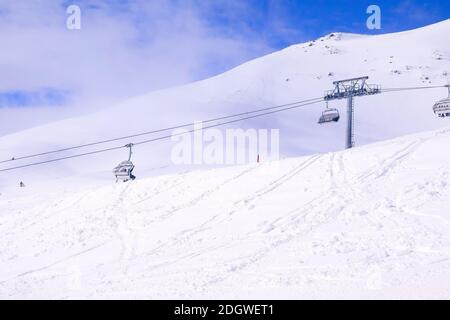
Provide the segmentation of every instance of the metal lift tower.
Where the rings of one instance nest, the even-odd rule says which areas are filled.
[[[343,80],[332,82],[335,86],[334,90],[327,91],[325,94],[324,99],[326,101],[345,99],[347,99],[347,106],[348,118],[346,138],[346,148],[349,149],[355,147],[354,136],[354,103],[353,99],[354,97],[378,94],[381,93],[381,87],[377,85],[370,85],[365,82],[370,78],[366,76],[366,77],[355,78],[351,79]]]

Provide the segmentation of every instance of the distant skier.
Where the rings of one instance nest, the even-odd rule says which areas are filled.
[[[25,186],[25,184],[21,181],[19,185],[21,187],[19,188],[24,188]]]

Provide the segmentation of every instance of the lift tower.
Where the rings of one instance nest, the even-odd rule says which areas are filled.
[[[351,79],[343,80],[332,82],[335,86],[334,90],[327,91],[325,94],[324,99],[326,101],[345,99],[347,99],[347,109],[348,117],[346,137],[346,150],[355,147],[354,136],[354,103],[353,98],[359,96],[373,95],[381,93],[381,87],[377,85],[370,85],[365,82],[370,78],[366,76],[366,77],[355,78]]]

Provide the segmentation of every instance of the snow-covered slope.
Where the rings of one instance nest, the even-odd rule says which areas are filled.
[[[450,128],[436,131],[414,135],[338,153],[328,153],[274,162],[149,178],[125,184],[89,188],[82,191],[43,189],[32,186],[16,191],[6,191],[0,195],[0,298],[310,298],[450,298]]]
[[[120,136],[242,111],[324,96],[324,91],[332,88],[332,81],[351,77],[368,75],[371,83],[381,85],[386,88],[425,85],[440,85],[447,84],[450,67],[450,45],[447,40],[450,32],[450,19],[424,28],[406,32],[375,36],[360,36],[338,33],[326,36],[310,43],[300,44],[247,63],[219,76],[182,87],[153,92],[99,112],[34,128],[0,138],[0,154],[1,160],[53,149]],[[411,133],[440,128],[448,125],[448,121],[437,119],[430,110],[434,102],[446,96],[445,89],[388,93],[356,100],[356,138],[358,145],[369,143]],[[344,144],[345,111],[341,123],[325,127],[317,125],[317,120],[324,106],[320,105],[246,122],[243,127],[281,128],[281,151],[283,156],[296,156],[343,149]],[[126,157],[126,150],[46,166],[13,172],[9,174],[2,173],[0,188],[22,180],[33,184],[43,179],[72,175],[101,180],[111,179],[110,169]],[[166,141],[138,147],[134,158],[140,176],[150,174],[150,170],[164,166],[171,166],[170,153],[173,143]],[[103,147],[122,145],[140,140],[127,141],[112,143]],[[343,108],[345,101],[331,104]],[[80,151],[74,150],[61,155],[70,155]],[[87,152],[96,148],[80,150]]]

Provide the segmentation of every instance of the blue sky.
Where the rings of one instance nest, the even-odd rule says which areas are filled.
[[[210,23],[218,27],[239,32],[248,32],[249,29],[261,33],[272,46],[279,49],[300,41],[310,40],[335,31],[370,34],[388,33],[406,30],[420,27],[450,18],[450,1],[431,1],[409,0],[391,1],[341,0],[337,1],[323,0],[249,0],[245,1],[251,9],[243,11],[241,15],[227,15],[221,14],[221,4],[216,5],[216,11],[209,11],[207,17]],[[368,15],[365,10],[372,4],[378,5],[382,12],[382,30],[367,30],[366,23]]]
[[[0,94],[0,106],[17,107],[25,107],[37,105],[56,106],[60,106],[64,104],[67,97],[66,93],[56,89],[50,88],[43,88],[38,91],[27,91],[13,90],[2,92]]]
[[[53,106],[58,104],[85,105],[109,104],[153,90],[174,86],[206,78],[225,71],[249,60],[294,44],[307,41],[335,31],[371,34],[394,32],[420,27],[450,18],[450,1],[434,1],[402,0],[398,1],[330,0],[123,0],[54,0],[30,1],[0,0],[0,37],[6,50],[0,51],[0,107],[43,106]],[[366,8],[372,4],[380,5],[382,13],[382,29],[377,32],[366,29]],[[66,7],[72,4],[80,5],[82,15],[82,29],[78,31],[68,31],[65,24],[67,18]]]

